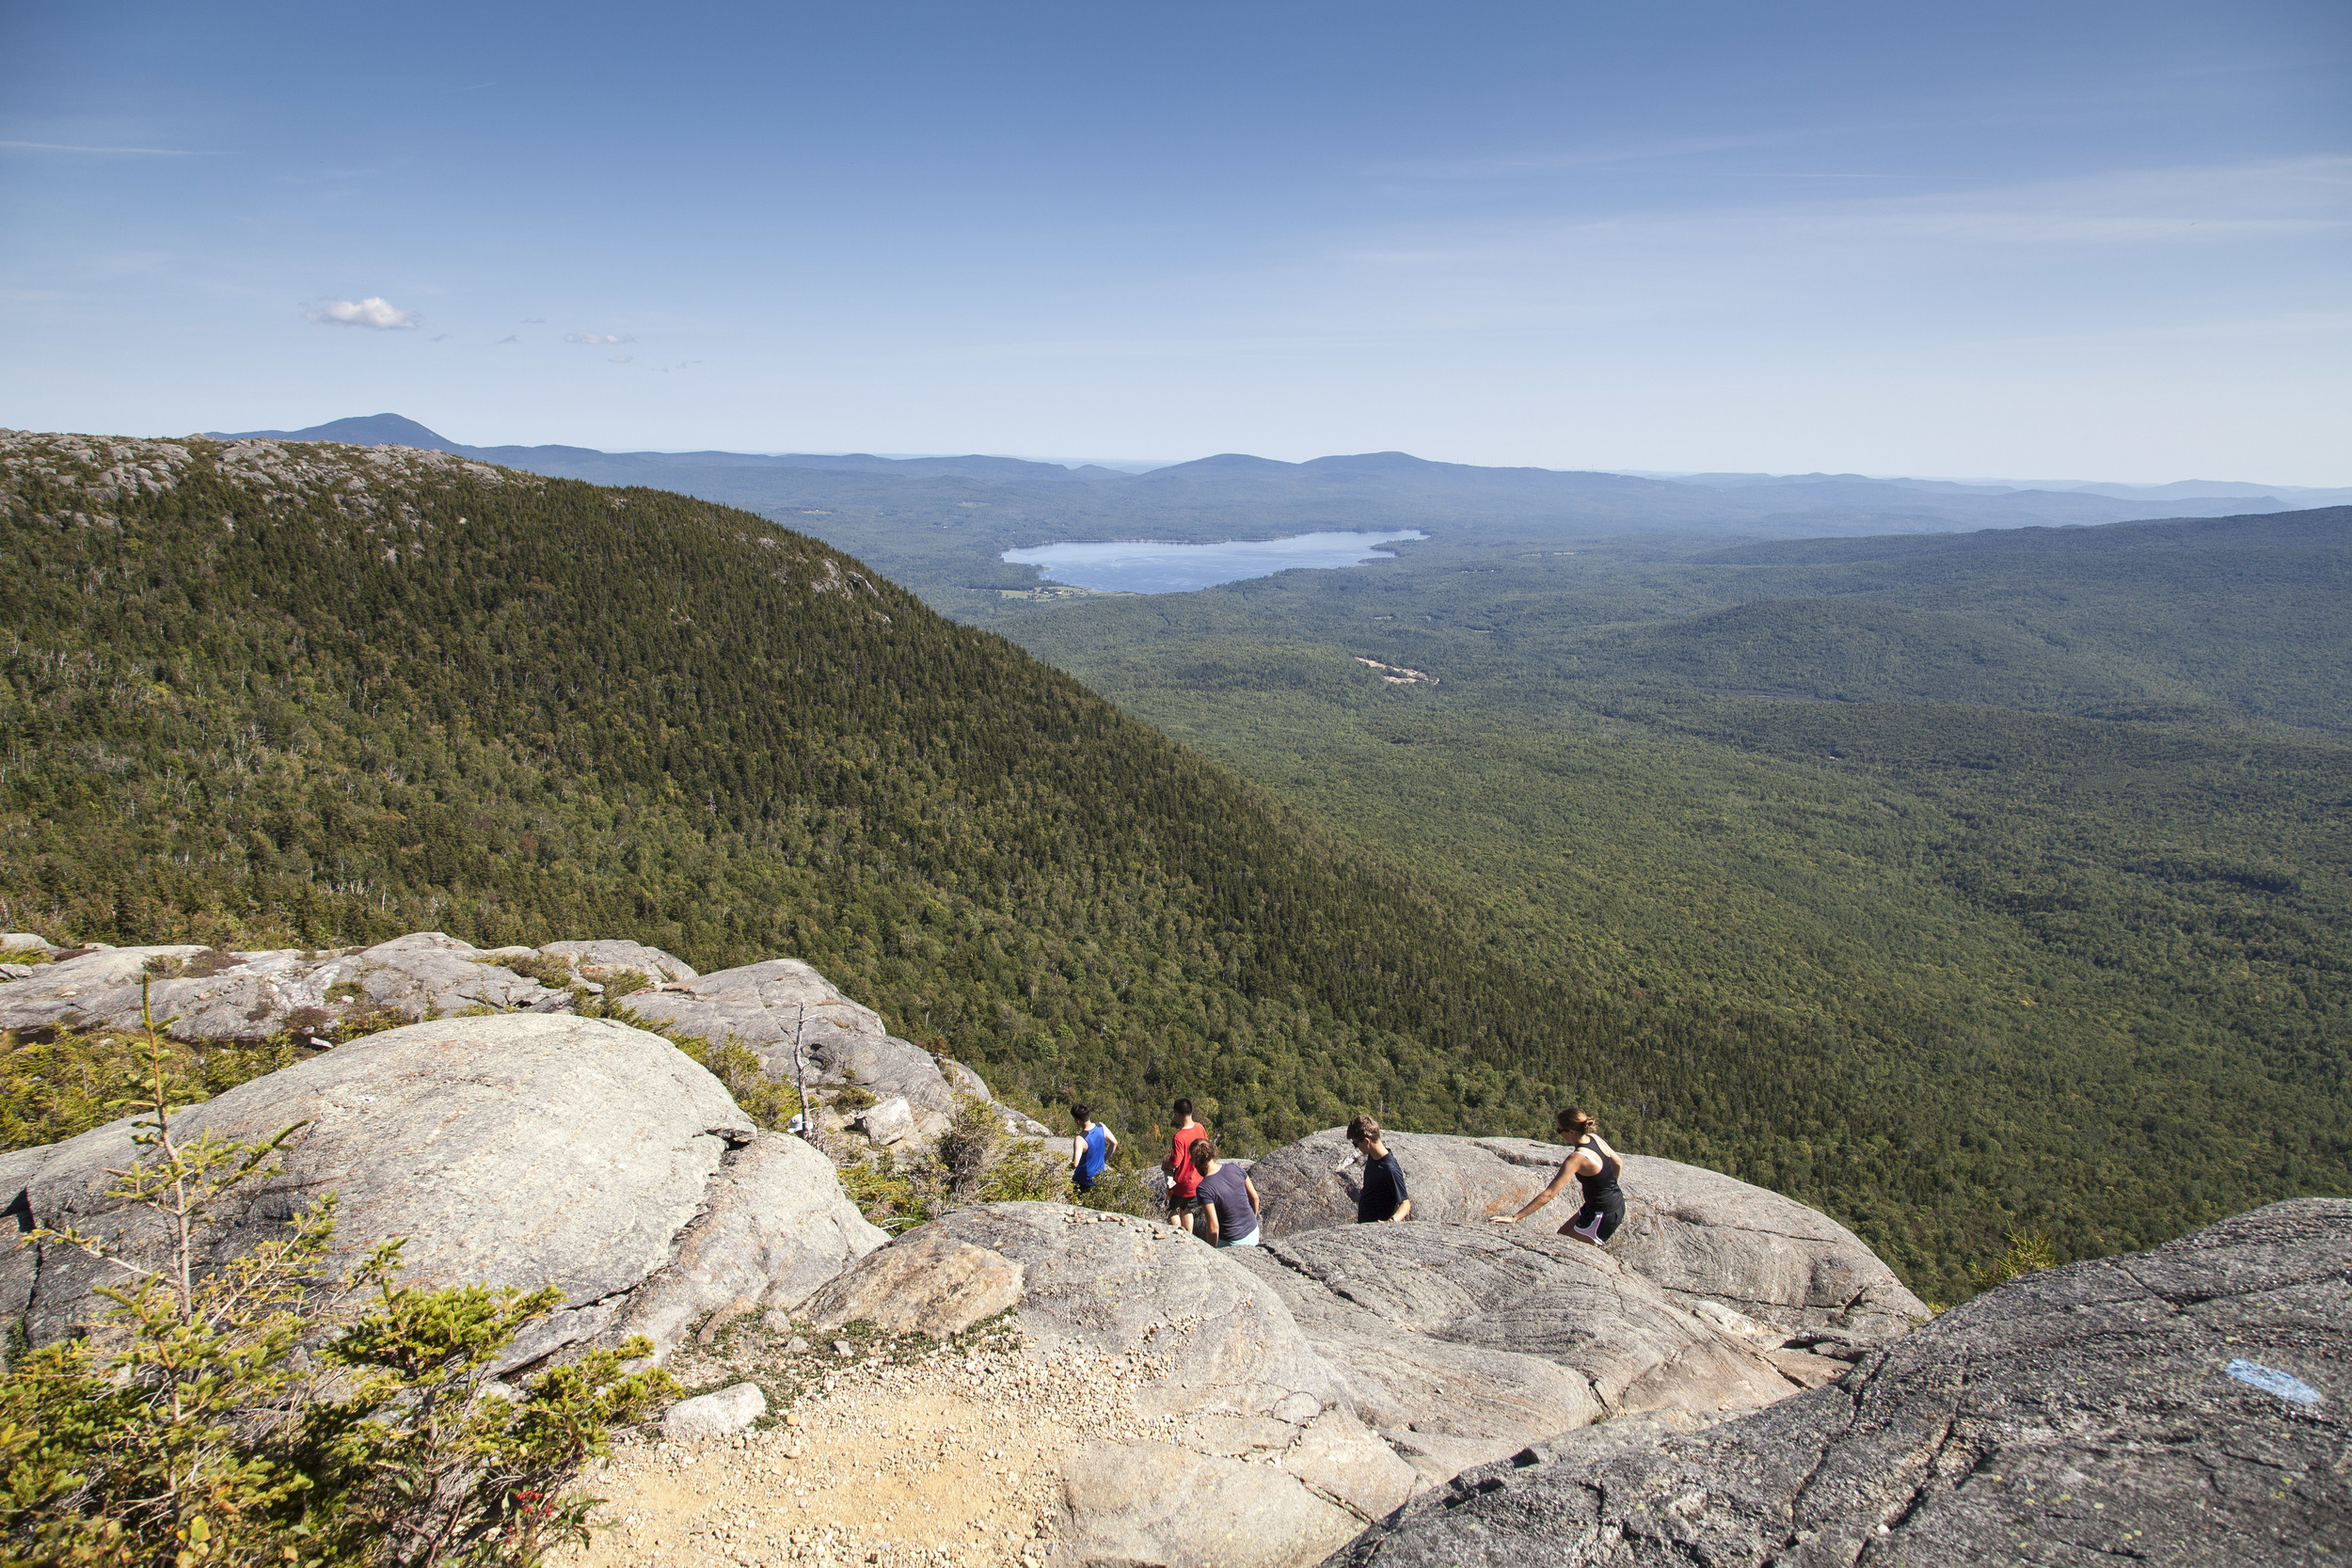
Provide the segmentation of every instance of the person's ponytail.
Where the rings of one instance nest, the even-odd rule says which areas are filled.
[[[1572,1106],[1559,1111],[1555,1122],[1556,1132],[1574,1142],[1597,1132],[1597,1117],[1576,1107]]]

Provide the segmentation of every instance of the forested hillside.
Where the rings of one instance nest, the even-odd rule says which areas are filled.
[[[2341,672],[2352,663],[2352,511],[2095,529],[1743,545],[1493,527],[1397,546],[1399,560],[1348,571],[1297,572],[1190,594],[1082,599],[997,614],[993,623],[1136,712],[1481,910],[1486,928],[1530,969],[1638,1014],[1740,1021],[1759,1040],[1749,1069],[1711,1087],[1788,1076],[1788,1121],[1752,1122],[1716,1103],[1662,1113],[1641,1053],[1602,1053],[1584,1067],[1599,1097],[1621,1092],[1628,1148],[1678,1135],[1685,1115],[1723,1135],[1725,1165],[1846,1217],[1933,1294],[1965,1259],[1951,1239],[2046,1227],[2070,1257],[2141,1246],[2271,1195],[2352,1192],[2352,763]],[[1435,673],[1440,684],[1387,685],[1362,657]]]

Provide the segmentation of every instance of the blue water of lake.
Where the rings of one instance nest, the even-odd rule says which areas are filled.
[[[1301,567],[1340,568],[1394,556],[1375,546],[1381,544],[1427,538],[1418,530],[1379,532],[1316,532],[1272,540],[1194,545],[1152,542],[1065,543],[1006,550],[1000,558],[1009,563],[1039,565],[1045,580],[1099,590],[1142,594],[1183,593]]]

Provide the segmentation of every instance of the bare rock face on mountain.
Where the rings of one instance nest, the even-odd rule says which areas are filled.
[[[185,1040],[246,1041],[326,1030],[342,1017],[389,1009],[417,1020],[475,1007],[549,1012],[570,1007],[570,996],[490,960],[485,953],[442,932],[412,933],[368,948],[308,953],[294,949],[237,953],[189,945],[96,948],[44,965],[0,986],[0,1029],[135,1029],[141,1023],[141,979],[148,981],[151,1015],[168,1035]]]
[[[1459,1480],[1357,1543],[1341,1562],[1398,1568],[1811,1563],[1945,1564],[2126,1560],[2172,1564],[2327,1562],[2352,1549],[2352,1505],[2343,1467],[2352,1434],[2352,1200],[2299,1198],[2238,1216],[2149,1252],[2032,1274],[1979,1297],[1865,1360],[1841,1382],[1691,1437],[1652,1433],[1623,1446],[1576,1435]]]
[[[1821,1213],[1785,1196],[1702,1167],[1630,1154],[1622,1179],[1629,1216],[1607,1253],[1685,1306],[1718,1303],[1788,1340],[1850,1354],[1906,1332],[1929,1310],[1858,1238]],[[1404,1168],[1416,1221],[1476,1222],[1515,1212],[1547,1185],[1569,1151],[1565,1147],[1522,1140],[1391,1132],[1384,1139]],[[1336,1128],[1291,1144],[1259,1161],[1250,1174],[1263,1197],[1269,1238],[1351,1225],[1362,1163]],[[1557,1230],[1581,1200],[1574,1182],[1549,1206],[1520,1223],[1523,1229]]]
[[[191,945],[93,948],[70,954],[26,933],[19,950],[61,958],[44,965],[0,965],[0,1029],[133,1029],[140,1023],[141,981],[148,981],[153,1016],[167,1035],[188,1041],[262,1041],[282,1035],[324,1044],[344,1020],[364,1017],[376,1025],[388,1014],[418,1022],[470,1010],[569,1012],[578,984],[592,991],[628,977],[628,1008],[668,1030],[749,1045],[771,1078],[793,1079],[795,1037],[804,1046],[809,1083],[834,1089],[855,1084],[881,1098],[903,1097],[913,1114],[906,1132],[937,1129],[961,1092],[991,1099],[979,1076],[959,1063],[944,1068],[918,1046],[889,1035],[878,1014],[851,1001],[805,962],[778,958],[703,976],[675,955],[628,940],[567,941],[484,951],[442,932],[426,930],[359,949],[231,952]]]
[[[715,1042],[735,1037],[759,1054],[769,1076],[789,1081],[793,1076],[796,1035],[804,1046],[810,1081],[834,1085],[854,1083],[881,1097],[903,1096],[916,1111],[952,1113],[956,1100],[937,1063],[921,1048],[889,1035],[878,1014],[848,998],[808,964],[781,958],[700,976],[658,992],[631,995],[628,1005],[640,1015],[683,1033],[700,1035]]]
[[[1136,1358],[1161,1375],[1136,1395],[1147,1427],[1134,1442],[1104,1444],[1078,1455],[1064,1468],[1067,1560],[1298,1568],[1403,1505],[1415,1490],[1597,1419],[1654,1411],[1659,1430],[1682,1431],[1795,1395],[1799,1386],[1755,1346],[1684,1307],[1603,1253],[1568,1239],[1483,1226],[1407,1225],[1324,1229],[1246,1249],[1211,1250],[1168,1226],[1059,1205],[1001,1204],[957,1212],[890,1244],[825,1289],[810,1306],[826,1322],[871,1314],[912,1323],[934,1312],[964,1323],[978,1280],[1017,1278],[1020,1323],[1046,1356],[1072,1348]]]
[[[550,942],[535,951],[540,955],[564,960],[581,979],[600,984],[632,974],[659,985],[697,980],[697,972],[683,960],[664,951],[628,940]]]
[[[564,1307],[516,1346],[515,1358],[528,1361],[576,1341],[640,1327],[673,1338],[686,1322],[742,1294],[790,1306],[882,1239],[842,1196],[830,1164],[797,1141],[755,1132],[716,1079],[662,1038],[610,1021],[529,1014],[439,1021],[382,1032],[235,1088],[173,1117],[179,1134],[257,1140],[301,1122],[283,1147],[284,1174],[241,1194],[205,1240],[215,1263],[282,1235],[287,1218],[329,1192],[338,1194],[336,1254],[348,1262],[383,1239],[405,1237],[406,1281],[429,1287],[472,1282],[562,1290]],[[109,1199],[110,1170],[138,1157],[128,1120],[0,1161],[19,1227],[66,1227],[113,1236],[128,1261],[152,1266],[167,1244],[159,1221]],[[0,1309],[40,1344],[76,1332],[108,1307],[92,1290],[123,1277],[118,1267],[52,1243],[0,1256]]]
[[[1314,1230],[1223,1254],[1259,1276],[1282,1300],[1311,1346],[1343,1375],[1358,1413],[1430,1480],[1517,1451],[1528,1443],[1609,1417],[1661,1411],[1688,1425],[1776,1402],[1799,1387],[1755,1344],[1684,1308],[1614,1258],[1580,1241],[1530,1229],[1408,1223]]]

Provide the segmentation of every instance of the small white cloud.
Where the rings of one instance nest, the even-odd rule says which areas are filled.
[[[371,296],[358,301],[322,299],[305,312],[307,319],[316,324],[351,325],[381,330],[413,329],[420,325],[421,319],[418,312],[399,309],[380,296]]]
[[[565,341],[570,343],[588,345],[612,345],[634,342],[633,335],[610,335],[577,332],[565,334]]]
[[[626,364],[633,362],[633,356],[610,356],[609,362],[619,364]]]
[[[525,320],[519,325],[547,325],[547,318],[530,318]]]

